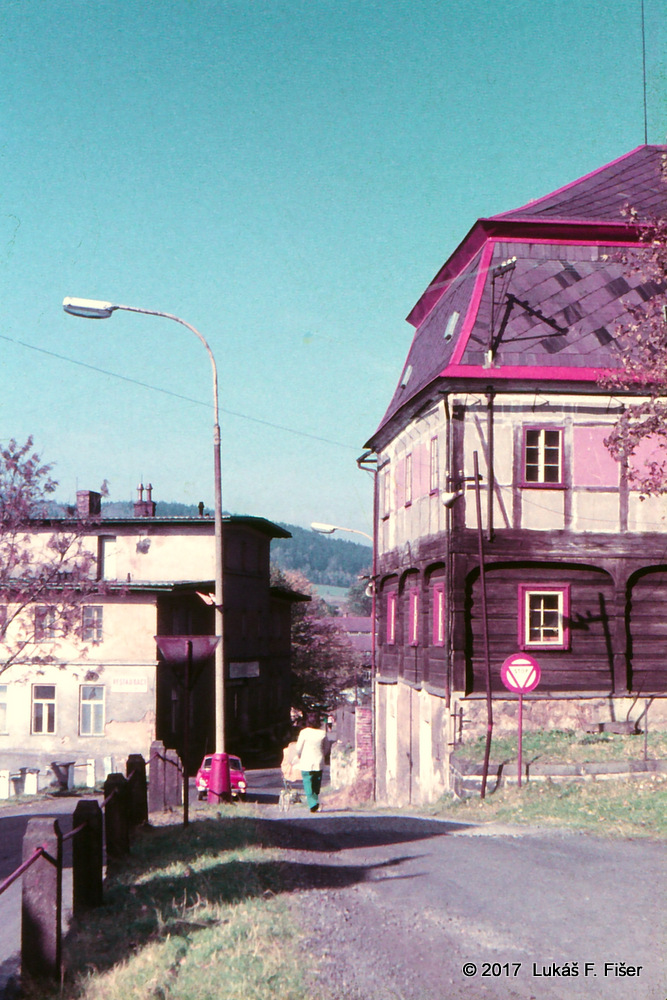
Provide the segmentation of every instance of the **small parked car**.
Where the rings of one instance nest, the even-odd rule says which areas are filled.
[[[241,761],[239,757],[228,755],[231,787],[231,794],[233,798],[246,799],[247,783],[245,772]],[[196,786],[199,800],[206,799],[208,792],[212,755],[205,755],[196,776]]]

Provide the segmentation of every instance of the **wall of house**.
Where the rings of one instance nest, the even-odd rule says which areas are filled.
[[[14,772],[23,767],[39,768],[39,785],[48,785],[53,779],[52,762],[75,763],[75,781],[84,784],[93,776],[101,781],[110,769],[124,771],[126,758],[130,752],[147,754],[155,733],[156,657],[155,646],[156,600],[135,595],[97,598],[94,605],[103,609],[103,631],[101,641],[87,645],[71,640],[50,647],[54,662],[37,663],[34,656],[30,665],[16,663],[0,674],[0,699],[6,706],[4,732],[0,732],[0,768]],[[53,721],[48,720],[49,708],[42,708],[42,721],[35,726],[35,702],[53,692]],[[84,706],[85,694],[93,695],[96,703]]]
[[[493,399],[493,498],[491,522],[488,513],[489,398],[485,393],[451,396],[423,409],[378,454],[379,479],[378,684],[377,704],[378,796],[387,801],[428,801],[442,793],[447,783],[447,760],[462,718],[464,739],[485,734],[485,660],[482,625],[473,455],[477,453],[481,483],[481,520],[486,555],[490,653],[496,731],[516,727],[517,700],[503,688],[498,671],[506,656],[526,647],[542,666],[541,687],[526,701],[525,726],[580,729],[615,720],[640,720],[648,697],[652,726],[667,726],[665,631],[659,623],[667,619],[667,565],[660,564],[667,513],[667,497],[642,501],[603,444],[618,415],[618,400],[608,396],[551,395],[538,390],[535,394],[499,393]],[[570,608],[566,644],[561,648],[527,648],[520,633],[522,587],[564,589]],[[558,431],[559,471],[556,482],[529,482],[526,431]],[[438,643],[434,619],[438,588],[447,592],[444,641]],[[455,490],[461,472],[463,495],[446,508],[442,496]],[[438,469],[432,468],[433,439],[437,444]]]

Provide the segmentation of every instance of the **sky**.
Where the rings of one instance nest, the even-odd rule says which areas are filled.
[[[644,143],[641,0],[260,0],[4,0],[0,6],[0,379],[0,442],[32,436],[43,458],[53,463],[62,501],[108,481],[111,500],[134,499],[138,483],[152,483],[154,500],[213,504],[213,396],[210,364],[204,348],[188,329],[170,320],[117,311],[109,320],[84,320],[64,314],[61,301],[68,294],[176,314],[202,333],[215,355],[220,376],[223,509],[304,526],[316,521],[372,532],[372,477],[355,464],[391,399],[414,333],[404,317],[477,218],[508,211],[584,175]],[[644,0],[648,142],[667,141],[667,29],[662,0]]]

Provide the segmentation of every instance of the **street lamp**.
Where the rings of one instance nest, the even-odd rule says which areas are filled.
[[[336,531],[341,531],[359,534],[367,538],[373,543],[373,537],[368,533],[355,529],[317,522],[312,522],[310,526],[315,532],[325,534],[331,534]]]
[[[218,378],[215,358],[206,340],[196,328],[177,316],[169,313],[90,299],[66,297],[63,302],[63,308],[68,314],[89,319],[109,319],[114,311],[119,310],[166,318],[179,323],[195,334],[207,351],[212,369],[214,409],[214,471],[215,493],[214,523],[215,539],[215,633],[220,639],[215,650],[215,745],[217,753],[225,753],[224,643],[223,588],[222,492],[221,485],[221,443],[219,417]]]

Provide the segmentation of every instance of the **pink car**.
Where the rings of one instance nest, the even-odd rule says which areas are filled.
[[[240,757],[228,756],[229,763],[231,790],[232,797],[244,800],[246,796],[247,784],[245,773]],[[196,776],[196,785],[199,801],[207,797],[208,792],[212,755],[206,755],[203,760]]]

